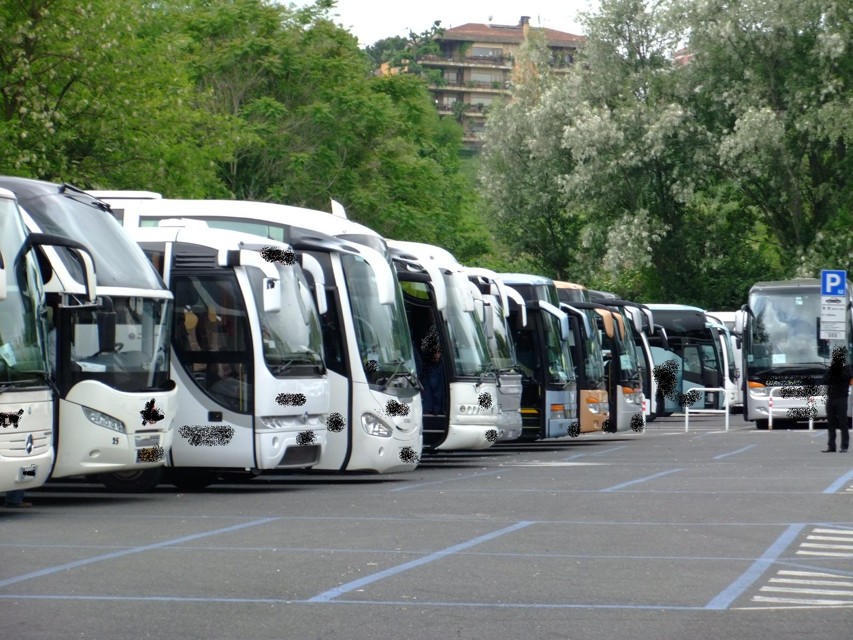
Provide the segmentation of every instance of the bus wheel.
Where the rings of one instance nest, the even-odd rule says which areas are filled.
[[[758,419],[760,420],[756,420],[756,428],[759,430],[767,430],[769,425],[769,424],[768,420],[764,420]]]
[[[197,470],[179,470],[173,469],[169,471],[168,481],[182,491],[198,491],[204,489],[217,480],[217,474],[211,471]]]
[[[650,413],[645,419],[646,422],[652,422],[656,419],[657,415],[656,413]]]
[[[161,482],[163,475],[163,469],[161,468],[145,469],[122,472],[117,472],[97,475],[97,479],[106,487],[108,491],[120,493],[142,493],[151,491]]]

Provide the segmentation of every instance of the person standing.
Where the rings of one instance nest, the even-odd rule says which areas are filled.
[[[822,452],[836,452],[836,430],[841,429],[841,452],[847,452],[849,444],[849,419],[847,415],[848,398],[850,381],[853,376],[853,371],[846,359],[846,347],[836,347],[833,351],[830,366],[825,378],[827,392],[826,407],[828,426],[828,439],[827,448]]]

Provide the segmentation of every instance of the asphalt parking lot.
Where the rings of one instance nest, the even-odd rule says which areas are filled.
[[[218,484],[201,493],[181,493],[165,485],[149,495],[111,494],[93,484],[53,483],[31,494],[35,506],[28,510],[0,510],[0,592],[3,638],[256,638],[260,639],[487,638],[632,638],[848,638],[853,620],[853,456],[823,453],[825,430],[758,431],[735,415],[726,433],[720,417],[691,417],[688,434],[680,417],[650,422],[644,434],[602,434],[427,457],[412,474],[340,476],[307,473],[261,477],[243,484]]]

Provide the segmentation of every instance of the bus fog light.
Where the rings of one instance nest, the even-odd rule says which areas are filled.
[[[126,433],[126,427],[124,423],[118,419],[98,411],[83,406],[82,409],[85,416],[89,421],[98,426],[102,427],[121,433]]]
[[[363,429],[368,435],[379,437],[391,437],[393,432],[391,427],[375,416],[368,413],[366,413],[361,416],[361,421]]]

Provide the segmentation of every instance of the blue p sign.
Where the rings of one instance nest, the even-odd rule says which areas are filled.
[[[840,270],[822,270],[821,275],[821,295],[826,296],[842,296],[846,295],[846,271]]]

